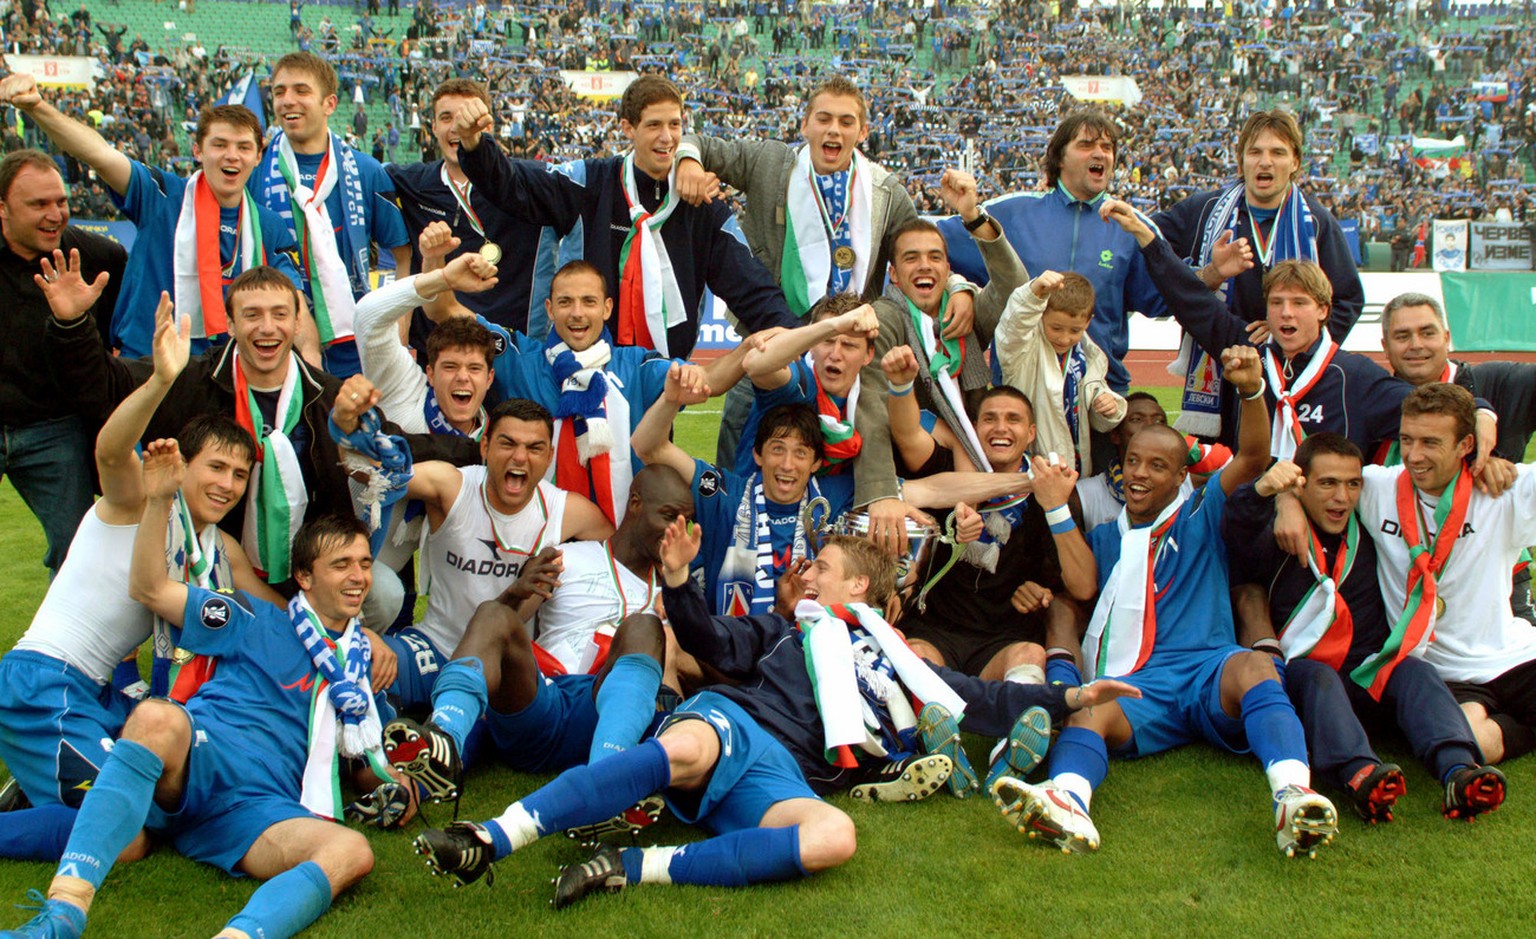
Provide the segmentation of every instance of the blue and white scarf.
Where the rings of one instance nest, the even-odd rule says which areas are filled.
[[[367,203],[355,151],[334,134],[328,136],[330,152],[324,177],[314,181],[314,189],[299,183],[296,156],[286,136],[279,132],[267,149],[259,173],[260,200],[283,217],[295,233],[309,282],[311,299],[322,341],[328,343],[352,337],[355,300],[370,290]],[[338,231],[325,205],[333,188],[341,186],[344,218]]]
[[[559,386],[559,396],[554,413],[554,418],[570,420],[581,464],[585,467],[593,456],[610,453],[615,439],[607,417],[606,401],[609,386],[603,370],[611,358],[610,336],[606,328],[599,340],[585,350],[576,352],[560,339],[558,333],[552,328],[545,343],[544,355]]]
[[[1220,395],[1221,373],[1218,360],[1208,350],[1198,349],[1186,333],[1182,339],[1178,358],[1169,367],[1169,372],[1184,378],[1181,412],[1174,426],[1182,432],[1207,437],[1217,436],[1221,431]],[[1261,272],[1279,261],[1291,259],[1316,261],[1317,256],[1316,223],[1306,199],[1293,182],[1274,220],[1268,242],[1268,256],[1260,256]],[[1243,215],[1249,214],[1244,184],[1239,181],[1221,191],[1213,202],[1200,236],[1198,255],[1193,260],[1197,270],[1210,263],[1213,246],[1223,232],[1236,230]],[[1218,290],[1229,309],[1234,309],[1236,301],[1234,283],[1230,279]],[[1257,241],[1258,221],[1250,216],[1250,227]]]
[[[1086,355],[1081,342],[1071,348],[1062,361],[1064,411],[1073,444],[1077,445],[1080,441],[1078,398],[1078,389],[1086,374]]]
[[[296,635],[320,675],[311,693],[308,754],[304,772],[300,801],[311,813],[332,819],[340,818],[342,804],[340,788],[339,757],[365,758],[382,781],[392,781],[382,748],[382,725],[370,681],[371,647],[356,618],[349,620],[332,650],[327,641],[328,633],[301,590],[288,604],[288,613]]]
[[[430,433],[461,436],[478,441],[485,432],[487,414],[483,404],[476,418],[477,426],[473,433],[465,433],[454,426],[446,417],[437,401],[434,389],[428,384],[423,401],[423,413]]]
[[[766,505],[762,473],[754,474],[737,508],[731,545],[727,548],[717,580],[720,594],[717,610],[722,615],[745,615],[771,612],[776,602],[775,563],[770,517]],[[811,557],[803,517],[806,504],[822,496],[813,476],[796,510],[794,534],[791,543],[791,557]]]
[[[834,252],[839,247],[853,248],[851,228],[847,218],[847,209],[849,198],[850,171],[844,170],[826,174],[813,174],[823,202],[831,236],[831,247]],[[853,268],[840,268],[834,263],[830,268],[826,295],[834,295],[848,291]]]
[[[376,407],[359,416],[359,427],[350,434],[342,432],[333,419],[328,420],[330,435],[342,449],[358,516],[370,526],[370,553],[378,554],[389,526],[395,505],[404,498],[413,472],[411,451],[403,438],[383,433],[381,414]],[[353,476],[357,473],[364,474],[366,482],[359,483]]]

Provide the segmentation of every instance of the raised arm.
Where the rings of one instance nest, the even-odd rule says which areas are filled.
[[[492,141],[482,135],[494,123],[484,102],[472,97],[467,100],[455,119],[455,132],[460,140],[460,164],[466,175],[485,197],[505,213],[533,224],[553,226],[563,234],[569,232],[580,217],[585,190],[571,180],[543,164],[509,160]]]
[[[739,190],[751,197],[753,182],[762,178],[758,168],[777,153],[780,159],[789,161],[788,148],[783,142],[751,139],[731,140],[704,135],[686,135],[675,152],[678,163],[676,180],[680,197],[693,205],[707,203],[718,197],[723,183]]]
[[[693,479],[695,466],[693,459],[670,439],[673,422],[683,404],[698,404],[708,399],[707,388],[703,386],[702,372],[691,380],[686,366],[680,363],[673,363],[668,372],[663,392],[646,412],[630,439],[632,451],[647,465],[658,464],[672,467],[685,479]]]
[[[923,508],[948,509],[960,503],[976,503],[1005,496],[1026,494],[1033,491],[1032,481],[1027,475],[1015,473],[945,472],[904,482],[903,497],[909,504]]]
[[[724,356],[718,356],[702,369],[711,397],[717,397],[726,393],[746,375],[746,363],[753,354],[760,353],[770,340],[792,331],[778,326],[751,334]]]
[[[175,626],[182,626],[188,591],[186,584],[169,578],[165,555],[165,537],[173,499],[181,483],[186,468],[174,439],[159,439],[148,444],[144,451],[144,509],[134,543],[130,567],[129,592],[132,599],[144,605],[158,616]]]
[[[933,435],[923,428],[921,421],[921,410],[913,393],[914,383],[918,373],[918,366],[915,354],[908,345],[893,347],[879,362],[889,387],[886,402],[890,439],[910,473],[925,465],[932,455],[937,444]]]
[[[822,342],[840,335],[862,336],[873,342],[879,334],[879,318],[871,305],[865,304],[838,316],[825,318],[807,325],[778,332],[765,342],[760,350],[747,353],[744,364],[746,373],[756,387],[765,390],[778,389],[792,378],[791,364]]]
[[[1239,431],[1238,450],[1219,476],[1224,491],[1228,496],[1240,485],[1258,478],[1270,464],[1270,417],[1264,396],[1265,384],[1257,350],[1250,345],[1235,345],[1221,352],[1223,379],[1233,384],[1242,400]]]
[[[174,317],[169,295],[163,291],[155,317],[153,345],[155,369],[149,380],[134,391],[112,412],[97,437],[95,457],[104,497],[97,511],[107,524],[130,524],[141,515],[144,496],[142,466],[135,449],[160,404],[188,362],[190,351],[190,320]]]
[[[42,97],[34,77],[25,73],[15,73],[0,81],[0,102],[8,103],[28,114],[61,150],[92,167],[107,185],[120,195],[126,194],[132,172],[132,161],[116,150],[95,130],[64,115]]]

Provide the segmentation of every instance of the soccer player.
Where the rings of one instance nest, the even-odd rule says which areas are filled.
[[[407,707],[428,702],[447,654],[457,648],[476,606],[499,595],[518,576],[523,565],[544,547],[573,539],[604,540],[614,529],[596,506],[584,497],[565,492],[542,479],[553,457],[551,442],[552,420],[547,410],[533,402],[514,398],[496,406],[488,416],[479,444],[483,464],[460,467],[438,461],[416,462],[406,494],[425,503],[429,531],[423,561],[431,586],[426,614],[421,624],[389,633],[384,639],[400,657],[400,674],[388,690]],[[380,393],[360,374],[347,379],[330,417],[344,434],[356,431],[361,415],[377,405]]]
[[[873,303],[881,324],[874,353],[881,360],[894,346],[910,345],[919,365],[917,393],[920,404],[942,419],[957,439],[973,467],[984,468],[988,461],[968,417],[969,407],[991,381],[984,355],[1009,296],[1028,281],[1028,274],[1000,227],[978,206],[975,180],[970,174],[951,169],[943,175],[940,192],[946,204],[965,221],[967,231],[981,249],[991,279],[975,300],[975,322],[969,334],[956,339],[945,339],[939,330],[949,301],[946,288],[950,275],[949,247],[938,228],[926,220],[912,220],[898,226],[889,237],[889,276],[893,290]],[[880,530],[871,533],[877,539],[886,536]]]
[[[1192,500],[1178,496],[1187,471],[1187,444],[1181,435],[1164,425],[1145,426],[1131,439],[1125,462],[1125,507],[1116,523],[1097,526],[1085,542],[1072,531],[1066,505],[1076,473],[1059,469],[1036,473],[1035,498],[1051,505],[1046,518],[1076,544],[1070,550],[1059,542],[1064,577],[1088,577],[1097,583],[1100,595],[1083,644],[1087,671],[1092,677],[1115,676],[1142,690],[1144,697],[1074,714],[1051,750],[1048,783],[1034,786],[1004,775],[994,784],[993,797],[1021,831],[1035,833],[1068,852],[1097,850],[1100,838],[1088,811],[1092,795],[1107,775],[1109,754],[1145,757],[1200,738],[1235,753],[1251,751],[1263,765],[1274,804],[1277,846],[1287,855],[1310,854],[1337,833],[1336,811],[1328,800],[1312,790],[1303,729],[1284,691],[1271,657],[1235,644],[1220,526],[1229,494],[1259,476],[1268,463],[1268,416],[1262,400],[1262,376],[1256,351],[1245,345],[1223,351],[1224,376],[1244,395],[1240,449]]]
[[[355,619],[370,582],[367,526],[351,517],[327,516],[304,525],[292,549],[299,592],[285,610],[245,593],[218,593],[168,578],[161,534],[184,470],[174,441],[158,440],[145,449],[145,509],[133,547],[129,592],[152,611],[180,628],[184,647],[220,658],[216,675],[185,705],[153,698],[135,708],[82,805],[43,909],[19,934],[27,936],[77,937],[114,861],[146,829],[186,857],[266,881],[217,936],[244,939],[293,936],[321,916],[336,896],[370,872],[374,858],[363,836],[327,819],[340,813],[332,797],[339,756],[367,757],[385,773],[369,676],[368,645]]]
[[[609,296],[616,296],[616,344],[652,347],[666,357],[687,358],[695,345],[705,289],[726,302],[750,333],[772,326],[797,326],[776,283],[742,242],[738,226],[723,203],[696,207],[683,203],[673,183],[674,157],[684,120],[681,92],[668,79],[646,74],[629,85],[619,103],[619,129],[633,146],[624,156],[589,159],[554,168],[542,163],[508,160],[493,144],[481,146],[493,120],[484,101],[468,98],[458,111],[453,130],[459,141],[459,163],[468,177],[492,203],[514,218],[554,228],[564,236],[580,227],[584,258],[603,274]]]
[[[499,290],[465,297],[464,306],[507,330],[542,338],[548,326],[542,322],[542,296],[549,288],[535,265],[518,263],[509,253],[525,251],[545,236],[540,227],[507,215],[475,188],[459,165],[459,141],[453,130],[454,118],[465,101],[474,98],[491,107],[489,92],[482,83],[463,78],[449,78],[434,88],[430,104],[431,131],[440,155],[439,160],[406,164],[389,163],[384,168],[392,180],[411,243],[417,246],[422,232],[434,222],[446,223],[457,241],[452,250],[461,253],[478,253],[503,269]],[[411,270],[424,271],[422,252],[413,249]]]
[[[1536,628],[1514,616],[1509,606],[1511,572],[1522,549],[1536,542],[1536,474],[1528,463],[1517,466],[1514,486],[1495,497],[1473,486],[1467,457],[1473,452],[1473,402],[1469,392],[1452,384],[1434,383],[1418,386],[1402,403],[1401,466],[1366,468],[1359,513],[1379,552],[1378,579],[1388,615],[1403,632],[1397,656],[1417,651],[1446,681],[1468,717],[1486,763],[1509,761],[1536,747],[1536,712],[1531,675],[1536,665]],[[1489,798],[1490,789],[1469,798]]]
[[[348,145],[328,128],[328,119],[337,106],[337,74],[329,62],[309,52],[292,52],[280,58],[272,68],[272,102],[281,130],[269,143],[248,185],[256,200],[284,217],[299,247],[300,273],[322,346],[325,370],[342,379],[359,372],[354,330],[355,303],[370,290],[370,246],[393,253],[396,271],[409,270],[410,240],[394,196],[393,183],[376,160]]]
[[[1088,531],[1118,516],[1125,503],[1123,461],[1131,438],[1142,427],[1152,423],[1168,425],[1167,414],[1154,396],[1144,390],[1126,394],[1126,417],[1106,436],[1115,448],[1115,455],[1103,472],[1087,478],[1080,478],[1076,487],[1082,513],[1083,529]],[[1220,444],[1203,445],[1186,436],[1190,444],[1189,474],[1181,488],[1181,495],[1187,498],[1193,493],[1196,483],[1203,486],[1207,477],[1231,458],[1231,450]]]
[[[1497,807],[1504,795],[1504,779],[1497,769],[1481,766],[1477,745],[1464,714],[1432,666],[1395,643],[1378,584],[1378,554],[1373,537],[1363,533],[1355,511],[1363,488],[1362,454],[1344,437],[1326,432],[1309,436],[1298,448],[1294,461],[1279,461],[1253,484],[1242,486],[1231,495],[1223,525],[1236,584],[1241,576],[1267,588],[1269,618],[1279,631],[1250,631],[1239,638],[1245,645],[1280,656],[1285,662],[1283,682],[1305,728],[1313,765],[1349,795],[1358,814],[1368,822],[1392,821],[1394,805],[1407,791],[1400,767],[1380,760],[1368,741],[1362,717],[1379,724],[1394,719],[1419,759],[1446,790],[1442,810],[1448,817],[1471,817]],[[1273,497],[1291,491],[1305,511],[1310,546],[1302,562],[1280,550],[1273,531]]]
[[[1337,221],[1316,197],[1299,186],[1305,146],[1302,130],[1293,116],[1279,109],[1253,113],[1242,126],[1237,143],[1240,179],[1221,188],[1194,194],[1152,217],[1152,222],[1179,257],[1187,260],[1210,290],[1217,291],[1228,308],[1251,327],[1266,320],[1265,274],[1283,260],[1305,260],[1319,264],[1333,290],[1326,330],[1336,343],[1343,343],[1364,305],[1364,294],[1354,258]],[[1220,386],[1209,349],[1191,347],[1180,352],[1187,357],[1184,398],[1176,428],[1231,444],[1236,438],[1235,419],[1239,404]]]
[[[154,328],[153,311],[161,291],[172,292],[179,315],[191,317],[195,354],[228,335],[231,316],[225,295],[234,277],[253,266],[274,265],[298,285],[301,279],[292,260],[297,245],[280,216],[257,203],[244,188],[260,158],[263,131],[254,113],[240,104],[206,107],[199,116],[192,150],[200,168],[187,179],[150,167],[119,152],[94,129],[64,115],[42,97],[33,75],[16,72],[0,82],[0,98],[28,114],[62,151],[90,167],[109,188],[114,200],[138,229],[110,326],[110,342],[127,357],[150,355]]]
[[[132,700],[114,687],[114,669],[156,631],[150,612],[128,597],[128,565],[145,497],[140,461],[134,449],[152,414],[187,361],[190,323],[181,321],[182,334],[171,316],[169,299],[162,295],[155,341],[155,374],[116,409],[98,435],[96,463],[104,494],[82,522],[64,565],[22,638],[0,662],[0,753],[31,809],[8,813],[0,830],[0,856],[57,861],[80,803],[99,771],[132,706]],[[281,599],[256,577],[239,546],[228,542],[215,525],[243,494],[255,456],[253,440],[227,416],[209,415],[193,419],[178,438],[187,469],[172,518],[165,559],[176,577],[207,587],[234,587],[275,602]],[[167,629],[155,655],[169,664],[172,642]],[[168,674],[152,690],[161,696],[171,692]]]
[[[1065,717],[1070,696],[1078,707],[1098,704],[1133,690],[1115,681],[1085,689],[989,683],[930,668],[909,654],[868,603],[883,603],[895,588],[893,563],[866,541],[835,535],[805,574],[801,626],[778,614],[731,618],[711,617],[688,571],[703,536],[697,527],[680,518],[671,524],[662,546],[663,600],[681,644],[740,683],[698,693],[676,709],[654,738],[623,753],[572,770],[508,807],[497,819],[426,831],[416,842],[434,870],[468,882],[482,876],[491,864],[549,833],[609,817],[644,796],[663,789],[674,815],[705,827],[714,837],[685,847],[618,848],[602,845],[588,863],[564,867],[556,884],[555,906],[565,906],[594,891],[612,891],[643,882],[736,886],[801,877],[845,863],[856,849],[853,823],[844,812],[822,801],[821,794],[846,786],[855,774],[851,765],[830,763],[824,745],[837,708],[816,704],[818,693],[807,663],[808,647],[824,644],[820,687],[850,708],[861,742],[865,737],[860,701],[888,715],[901,713],[906,694],[879,700],[860,698],[850,661],[845,674],[828,664],[839,650],[846,656],[851,638],[860,638],[879,660],[900,660],[900,666],[876,663],[924,700],[943,701],[966,715],[966,728],[1002,734],[1020,713],[1034,706]],[[914,795],[931,793],[938,783],[926,779],[906,790]],[[837,615],[860,616],[851,626]]]

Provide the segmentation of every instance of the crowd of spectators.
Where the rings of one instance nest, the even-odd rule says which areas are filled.
[[[1114,110],[1127,129],[1115,191],[1152,210],[1233,175],[1235,129],[1252,109],[1279,105],[1295,111],[1308,135],[1308,186],[1340,217],[1358,220],[1363,238],[1387,240],[1432,217],[1536,221],[1527,175],[1536,151],[1536,25],[1527,2],[1471,8],[1419,0],[1285,6],[1283,0],[1105,5],[1033,0],[950,3],[939,0],[853,0],[849,3],[568,0],[508,3],[454,0],[313,6],[288,0],[291,42],[327,54],[339,69],[355,146],[394,161],[433,157],[427,109],[433,87],[447,77],[474,77],[494,89],[502,143],[515,155],[555,161],[616,152],[622,145],[608,102],[576,96],[557,70],[665,72],[688,92],[696,129],[717,135],[797,136],[801,92],[819,73],[841,69],[867,88],[874,104],[866,153],[905,176],[920,211],[941,211],[935,184],[945,165],[969,166],[986,196],[1038,187],[1038,161],[1051,127],[1076,103],[1061,81],[1073,75],[1131,76],[1142,98]],[[4,42],[9,51],[93,55],[105,73],[95,90],[61,96],[61,109],[89,119],[124,152],[149,162],[176,166],[185,145],[180,126],[257,64],[255,58],[184,41],[152,47],[87,9],[60,11],[44,0],[13,0],[4,18]],[[111,213],[102,192],[68,166],[83,216]],[[1414,138],[1459,138],[1463,149],[1421,160]],[[5,148],[36,142],[36,132],[11,118],[5,130]]]

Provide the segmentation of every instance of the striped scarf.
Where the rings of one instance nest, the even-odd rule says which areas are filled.
[[[291,543],[303,521],[309,501],[302,470],[289,437],[301,418],[303,405],[298,357],[292,353],[275,409],[276,426],[267,427],[254,391],[250,389],[237,350],[232,350],[236,421],[256,440],[256,456],[247,489],[247,504],[241,544],[267,582],[277,584],[289,579]]]
[[[240,272],[267,263],[258,208],[250,191],[243,190],[237,226],[235,254],[228,266],[224,265],[220,249],[221,209],[202,171],[198,170],[187,181],[173,242],[173,276],[175,308],[179,314],[191,317],[193,339],[217,337],[228,333],[228,318],[224,291],[231,277]]]
[[[1121,510],[1117,522],[1122,541],[1120,557],[1106,579],[1093,613],[1083,644],[1086,671],[1092,678],[1125,676],[1142,667],[1150,656],[1156,637],[1155,562],[1166,537],[1186,500],[1182,492],[1147,526],[1131,527],[1126,510]]]
[[[1303,596],[1284,624],[1278,638],[1286,662],[1301,656],[1319,661],[1336,670],[1342,666],[1353,642],[1353,618],[1341,591],[1357,557],[1359,530],[1357,517],[1351,514],[1332,566],[1327,566],[1327,557],[1317,533],[1310,523],[1306,565],[1316,581]]]
[[[723,616],[771,613],[776,600],[776,568],[770,519],[767,509],[762,474],[755,473],[737,508],[731,545],[727,548],[717,580],[720,596],[717,608]],[[811,557],[804,524],[804,510],[808,503],[821,497],[819,487],[812,477],[796,511],[795,527],[790,546],[790,557]]]
[[[646,209],[641,202],[637,187],[634,155],[632,150],[623,157],[621,169],[621,186],[632,224],[621,247],[620,260],[621,276],[617,331],[619,344],[656,349],[663,357],[670,357],[667,334],[669,328],[686,320],[687,314],[661,229],[681,203],[675,184],[676,162],[668,173],[666,194],[661,205],[653,212]]]
[[[808,146],[800,148],[787,185],[785,240],[779,280],[791,311],[801,318],[836,285],[836,292],[863,292],[875,250],[872,231],[873,182],[861,153],[854,151],[841,207],[821,197],[821,178],[814,173]],[[853,249],[856,258],[851,269],[838,269],[833,263],[833,250],[840,245]]]
[[[168,524],[165,545],[168,575],[176,580],[211,590],[233,589],[233,581],[230,567],[217,526],[212,523],[197,530],[183,494],[178,489]],[[216,658],[194,654],[175,646],[175,628],[157,616],[153,623],[152,642],[153,657],[149,694],[154,697],[168,697],[184,703],[214,674]]]

